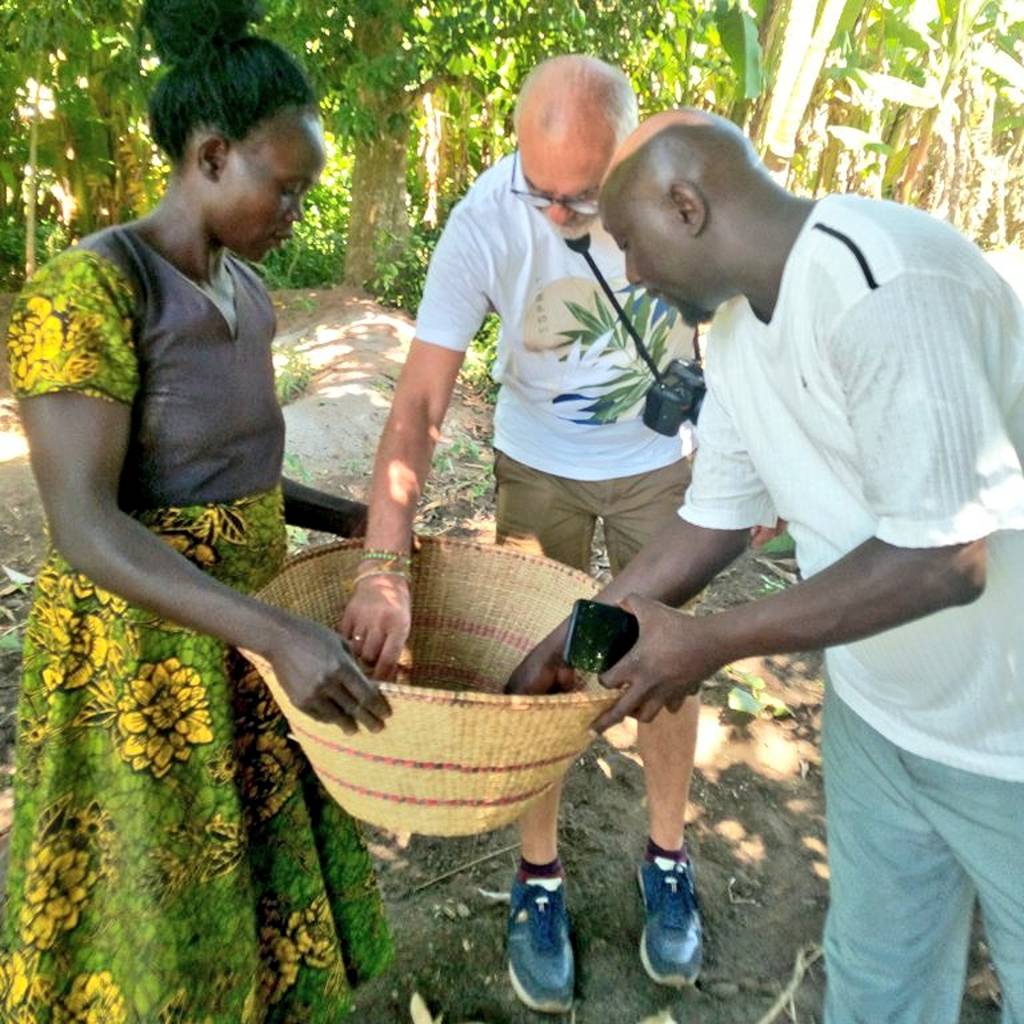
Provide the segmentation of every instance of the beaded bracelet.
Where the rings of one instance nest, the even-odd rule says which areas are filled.
[[[391,551],[383,549],[367,549],[362,552],[361,561],[373,561],[377,560],[401,562],[411,564],[411,556],[405,552],[397,551]]]

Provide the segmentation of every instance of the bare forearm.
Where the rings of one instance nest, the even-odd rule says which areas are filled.
[[[857,641],[952,606],[968,603],[977,598],[985,587],[985,541],[945,548],[919,549],[897,548],[872,538],[827,569],[782,593],[713,615],[702,621],[712,633],[715,646],[720,649],[723,664],[745,657],[815,649]]]
[[[66,392],[26,399],[20,406],[31,448],[33,466],[54,545],[72,566],[104,588],[181,625],[263,653],[280,639],[288,616],[220,584],[186,560],[138,522],[122,512],[117,505],[117,490],[129,437],[130,407]]]
[[[720,572],[745,550],[749,535],[747,530],[712,530],[695,526],[675,516],[634,558],[627,567],[599,594],[599,600],[613,604],[632,593],[638,593],[670,605],[679,606],[694,597]]]
[[[631,594],[639,594],[672,606],[678,607],[695,596],[746,549],[749,534],[747,530],[732,531],[712,530],[694,526],[676,516],[634,557],[625,570],[616,577],[594,599],[613,605]],[[546,638],[548,644],[562,644],[568,623],[567,618]]]
[[[709,530],[694,526],[676,517],[669,523],[636,555],[627,568],[596,596],[598,600],[612,605],[637,594],[671,605],[678,605],[693,597],[744,550],[750,532],[746,530],[730,531]],[[562,653],[569,620],[565,619],[517,667],[506,685],[506,691],[516,693],[541,693],[573,685],[573,672],[564,665]],[[682,617],[671,613],[674,619]]]
[[[424,407],[417,407],[407,412],[395,409],[389,419],[379,445],[374,465],[366,539],[366,547],[395,551],[410,550],[412,529],[422,488],[428,475],[440,425],[432,425]]]
[[[243,646],[265,655],[279,639],[286,615],[220,583],[195,566],[135,520],[114,509],[75,513],[70,523],[51,519],[52,542],[72,566],[103,588],[180,625],[216,637],[233,646]]]

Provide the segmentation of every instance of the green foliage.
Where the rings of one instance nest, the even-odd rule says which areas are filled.
[[[305,288],[329,285],[339,280],[344,263],[345,247],[351,198],[351,157],[339,147],[334,136],[327,133],[328,160],[320,181],[305,197],[303,220],[295,225],[294,235],[287,245],[269,254],[259,267],[269,288]]]
[[[460,372],[460,381],[471,391],[493,403],[496,399],[499,388],[491,376],[497,353],[497,348],[500,331],[500,319],[494,314],[490,314],[485,320],[466,353],[466,357]]]
[[[470,438],[461,437],[448,444],[441,445],[435,451],[432,461],[432,477],[436,478],[442,489],[449,498],[457,496],[465,497],[474,502],[478,501],[491,491],[493,480],[493,464],[489,456],[478,443]]]
[[[721,1],[716,8],[716,17],[720,39],[734,70],[736,79],[736,99],[741,100],[750,100],[760,95],[764,87],[761,46],[758,37],[758,27],[753,17],[739,7],[730,7]]]
[[[791,711],[783,701],[767,692],[765,683],[762,677],[731,668],[727,672],[742,685],[731,687],[728,697],[728,708],[757,718],[767,711],[774,717],[784,717],[790,715]]]
[[[791,558],[795,556],[795,543],[788,531],[784,530],[763,544],[759,550],[761,554],[773,558]]]
[[[267,18],[260,29],[303,59],[320,91],[326,126],[338,134],[323,182],[308,198],[307,218],[288,247],[269,256],[264,268],[271,287],[318,287],[339,280],[347,257],[378,254],[375,272],[364,276],[382,301],[414,311],[437,229],[422,222],[428,204],[443,225],[445,212],[479,172],[511,147],[511,113],[520,83],[537,61],[562,52],[589,52],[622,66],[634,83],[644,114],[684,103],[715,110],[744,125],[764,150],[769,99],[798,77],[814,85],[802,116],[786,122],[800,140],[785,167],[790,187],[808,194],[853,190],[921,202],[979,236],[981,225],[1002,245],[1024,236],[1024,218],[1012,170],[1024,156],[1024,25],[1020,5],[988,0],[845,0],[832,39],[816,40],[816,67],[781,68],[786,61],[809,64],[808,47],[780,45],[809,28],[808,10],[820,20],[832,3],[794,0],[552,0],[540,5],[528,0],[427,0],[416,6],[393,0],[266,0]],[[21,176],[29,158],[28,82],[38,80],[51,101],[38,124],[39,257],[95,228],[145,212],[159,193],[167,171],[155,155],[145,127],[147,93],[159,66],[135,29],[142,0],[0,0],[0,95],[9,101],[0,118],[0,287],[16,287],[25,257]],[[408,175],[364,176],[353,195],[356,154],[372,154],[374,145],[406,147]],[[992,205],[971,220],[938,206],[943,195]],[[970,124],[970,139],[950,145],[959,124]],[[971,196],[958,178],[969,171],[978,181]],[[964,74],[977,68],[977,81],[965,88]],[[346,245],[368,223],[374,227]]]
[[[315,370],[307,355],[295,347],[286,347],[274,345],[273,362],[275,374],[275,388],[279,404],[283,406],[288,404],[304,394],[315,376]]]
[[[22,648],[22,642],[15,629],[11,629],[0,635],[0,654],[11,652],[20,652]]]
[[[760,578],[762,582],[760,593],[770,595],[780,593],[786,589],[787,585],[784,581],[774,576],[770,576],[765,574],[760,574]]]
[[[269,288],[301,288],[318,287],[335,283],[339,279],[344,260],[350,196],[346,188],[340,184],[316,186],[307,196],[303,221],[295,225],[293,237],[285,246],[270,253],[257,267]]]
[[[310,483],[312,480],[312,475],[300,455],[286,451],[283,460],[283,465],[284,475],[290,478],[303,483]]]
[[[25,227],[24,222],[9,215],[0,222],[0,290],[17,291],[24,281]],[[64,249],[68,243],[67,228],[53,219],[39,222],[36,228],[36,242],[37,262],[41,264]]]
[[[294,555],[299,553],[309,546],[311,539],[309,530],[305,528],[296,526],[290,524],[286,526],[288,550],[289,555]]]
[[[382,258],[377,259],[377,275],[370,281],[369,289],[380,302],[403,310],[414,316],[422,294],[431,255],[442,228],[418,223],[412,230],[404,246],[397,257],[389,260]],[[383,249],[387,240],[381,238],[380,244]]]

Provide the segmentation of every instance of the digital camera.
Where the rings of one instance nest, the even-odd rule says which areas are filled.
[[[706,392],[704,376],[700,366],[693,360],[687,361],[676,359],[670,362],[667,369],[647,392],[643,417],[644,425],[662,435],[674,436],[686,419],[695,424]]]

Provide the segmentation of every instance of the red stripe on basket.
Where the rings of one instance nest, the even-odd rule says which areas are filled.
[[[443,705],[443,706],[469,708],[481,706],[481,701],[471,699],[471,696],[462,696],[457,692],[452,692],[450,696],[441,696],[424,692],[410,692],[414,687],[410,687],[399,696],[402,701],[413,701]],[[510,700],[503,708],[509,712],[518,711],[547,711],[551,709],[551,705],[543,701],[533,700],[528,702]],[[482,696],[491,698],[490,703],[492,707],[501,694],[485,694]]]
[[[501,693],[501,684],[496,680],[470,668],[455,666],[445,662],[416,662],[408,675],[417,680],[432,679],[463,683],[477,691]],[[421,681],[409,685],[424,685]]]
[[[413,797],[379,791],[340,779],[326,770],[314,765],[318,774],[345,788],[366,796],[394,803],[425,806],[470,807],[490,807],[505,806],[525,801],[549,788],[549,783],[531,790],[510,796],[490,799],[444,799]]]
[[[573,751],[557,756],[520,764],[500,765],[474,765],[455,763],[424,761],[375,754],[334,743],[298,726],[292,726],[292,732],[299,733],[321,746],[338,752],[378,763],[429,770],[446,770],[469,774],[490,773],[504,773],[548,766],[572,759],[575,755]]]
[[[537,641],[521,634],[498,626],[483,624],[457,617],[434,614],[415,618],[413,628],[448,630],[472,636],[490,639],[525,653],[529,651],[536,645]]]

